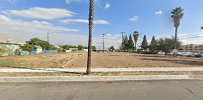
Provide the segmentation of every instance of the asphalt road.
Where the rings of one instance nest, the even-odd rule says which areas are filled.
[[[194,81],[137,81],[115,82],[48,82],[28,83],[0,83],[0,100],[203,100],[203,81],[196,81],[192,80]]]

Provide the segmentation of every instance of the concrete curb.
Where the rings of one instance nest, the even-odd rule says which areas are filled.
[[[49,82],[53,81],[62,82],[89,82],[106,81],[144,81],[151,80],[149,81],[158,80],[203,80],[203,75],[170,75],[139,75],[135,76],[44,76],[26,77],[2,77],[0,78],[0,82]]]
[[[185,67],[179,68],[174,68],[166,67],[164,68],[94,68],[93,67],[92,72],[174,72],[172,71],[177,72],[188,72],[203,71],[203,67],[195,67],[189,68]],[[11,69],[0,69],[0,72],[6,73],[13,72],[77,72],[82,73],[86,71],[86,69],[84,68],[15,68]]]

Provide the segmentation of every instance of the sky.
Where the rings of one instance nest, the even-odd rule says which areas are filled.
[[[174,36],[174,29],[173,24],[170,13],[174,8],[178,7],[182,7],[184,10],[184,16],[182,20],[179,28],[179,32],[178,36],[181,41],[185,44],[203,44],[203,32],[200,28],[203,24],[203,13],[202,8],[203,0],[95,0],[95,17],[93,35],[93,45],[97,46],[97,48],[102,48],[102,38],[101,34],[105,34],[105,49],[113,45],[118,48],[121,43],[122,39],[121,32],[125,32],[125,35],[133,34],[134,31],[138,31],[140,35],[138,42],[138,46],[140,44],[144,35],[146,35],[149,43],[153,35],[157,38],[168,37]],[[81,44],[86,46],[88,39],[88,26],[89,4],[89,0],[0,0],[0,34],[4,34],[12,36],[17,38],[23,41],[27,41],[32,38],[36,37],[47,41],[47,33],[51,33],[49,35],[51,44],[56,45],[62,45],[66,44],[71,45],[76,45]]]

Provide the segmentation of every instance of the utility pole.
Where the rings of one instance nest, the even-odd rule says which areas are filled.
[[[49,44],[50,40],[50,36],[49,38],[50,33],[47,33],[47,41]]]
[[[123,43],[124,36],[122,35],[126,32],[121,32],[122,36],[122,41]]]
[[[103,53],[105,50],[104,41],[105,35],[106,34],[102,34],[103,40]]]
[[[122,36],[122,41],[121,46],[121,50],[123,50],[123,46],[124,34],[126,32],[121,32]]]

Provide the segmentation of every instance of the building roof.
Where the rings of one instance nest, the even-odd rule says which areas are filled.
[[[42,49],[42,47],[38,45],[33,46],[38,49]]]

